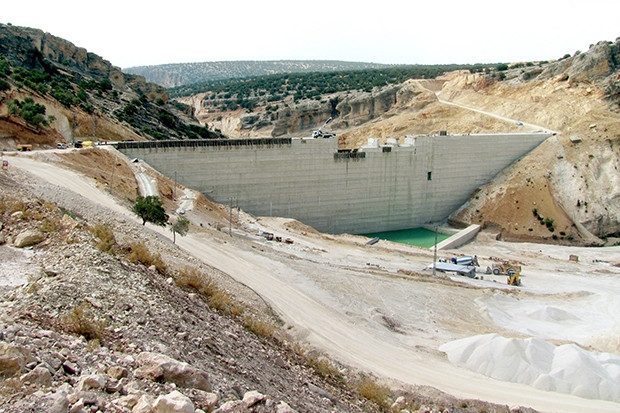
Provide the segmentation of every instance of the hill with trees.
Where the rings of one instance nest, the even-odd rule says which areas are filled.
[[[177,63],[124,68],[123,72],[143,76],[149,81],[169,88],[209,81],[239,78],[257,77],[275,74],[290,73],[325,72],[386,68],[391,66],[386,64],[324,60],[279,60],[277,61],[227,61],[207,62]]]
[[[233,98],[242,107],[251,106],[251,103],[243,105],[244,101],[274,101],[283,100],[292,95],[296,101],[304,99],[318,99],[323,95],[345,91],[363,91],[370,92],[373,88],[402,83],[409,79],[433,79],[445,73],[457,70],[468,70],[472,72],[482,71],[495,65],[464,65],[452,64],[450,65],[404,65],[388,67],[380,69],[371,69],[331,71],[327,72],[319,71],[307,73],[300,72],[247,77],[242,79],[228,79],[204,81],[168,89],[171,98],[184,97],[206,92],[214,99],[223,98],[227,100],[223,104],[229,109],[235,109],[235,104],[229,100]]]
[[[0,24],[0,103],[6,103],[0,106],[0,138],[5,137],[24,139],[23,134],[36,143],[51,145],[63,140],[68,142],[83,138],[102,141],[160,139],[189,139],[220,138],[221,135],[208,130],[194,118],[191,108],[178,102],[170,101],[166,89],[153,83],[146,82],[143,77],[124,73],[102,58],[67,41],[35,29]]]

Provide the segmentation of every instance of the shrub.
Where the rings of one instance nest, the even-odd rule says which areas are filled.
[[[213,279],[192,267],[187,267],[180,271],[176,279],[177,286],[188,286],[193,288],[206,297],[209,307],[214,309],[224,314],[232,316],[240,316],[243,312],[243,308],[235,302],[230,295],[225,290],[221,289]]]
[[[50,233],[54,232],[58,229],[59,225],[59,223],[58,219],[50,218],[46,218],[44,219],[43,219],[39,226],[40,231],[44,232],[45,233]]]
[[[268,337],[272,336],[275,329],[275,326],[272,324],[258,319],[254,317],[249,316],[245,317],[243,323],[244,327],[255,334],[260,337]]]
[[[107,321],[98,319],[92,311],[89,303],[83,303],[70,311],[61,318],[61,325],[63,329],[69,333],[83,336],[87,341],[96,340],[100,342],[103,340],[106,334]]]
[[[116,242],[113,231],[109,225],[105,224],[98,224],[93,227],[88,228],[91,232],[98,240],[96,246],[100,251],[105,252],[110,254],[114,254],[115,250]]]
[[[544,220],[544,224],[552,233],[553,231],[553,223],[554,223],[553,219],[549,218],[545,218]]]
[[[372,379],[366,376],[363,376],[357,388],[359,392],[362,396],[378,405],[381,408],[387,410],[390,406],[390,402],[389,397],[391,396],[391,392],[389,388],[378,384]]]
[[[23,200],[17,198],[11,197],[2,197],[0,200],[0,213],[6,213],[10,215],[16,212],[20,211],[25,213],[27,211],[27,207]]]
[[[139,263],[143,264],[147,266],[155,265],[156,270],[161,273],[165,273],[167,267],[163,261],[159,253],[155,254],[151,254],[147,247],[141,242],[135,242],[130,245],[130,252],[127,258],[130,262],[135,263]]]
[[[322,356],[317,357],[307,357],[306,360],[308,365],[318,374],[324,378],[334,380],[340,382],[344,382],[344,378],[338,369],[334,365],[330,360]]]

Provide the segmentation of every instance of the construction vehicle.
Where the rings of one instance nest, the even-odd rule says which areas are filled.
[[[30,144],[17,144],[17,151],[32,151],[33,146]]]
[[[476,255],[473,256],[465,256],[453,257],[452,256],[451,261],[453,264],[469,266],[479,266],[478,260]]]
[[[515,268],[510,268],[507,272],[508,276],[507,277],[507,284],[510,285],[519,286],[521,285],[520,276],[520,267],[518,272]]]
[[[332,121],[332,116],[325,121],[325,122],[319,129],[313,132],[312,137],[316,139],[319,138],[329,138],[336,137],[334,133],[327,132],[323,132],[322,130],[326,125]]]
[[[511,269],[519,273],[521,272],[521,265],[514,264],[509,261],[503,261],[500,263],[496,263],[492,264],[492,267],[487,267],[487,273],[492,273],[496,275],[508,274]]]
[[[521,286],[520,276],[521,270],[521,266],[506,260],[503,261],[491,264],[493,265],[486,268],[485,274],[502,275],[507,275],[507,284],[510,285]]]

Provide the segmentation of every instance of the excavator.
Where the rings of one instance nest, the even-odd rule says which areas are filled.
[[[513,269],[515,268],[510,268],[507,272],[507,284],[510,285],[519,286],[521,285],[520,274],[520,269],[518,270]]]

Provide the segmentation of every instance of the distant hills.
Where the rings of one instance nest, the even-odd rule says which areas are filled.
[[[168,88],[208,81],[261,76],[286,73],[328,72],[373,69],[379,69],[396,66],[384,64],[359,62],[352,62],[328,60],[279,60],[277,61],[230,61],[183,63],[131,67],[122,69],[125,73],[141,75],[145,77],[147,81],[155,83]]]

